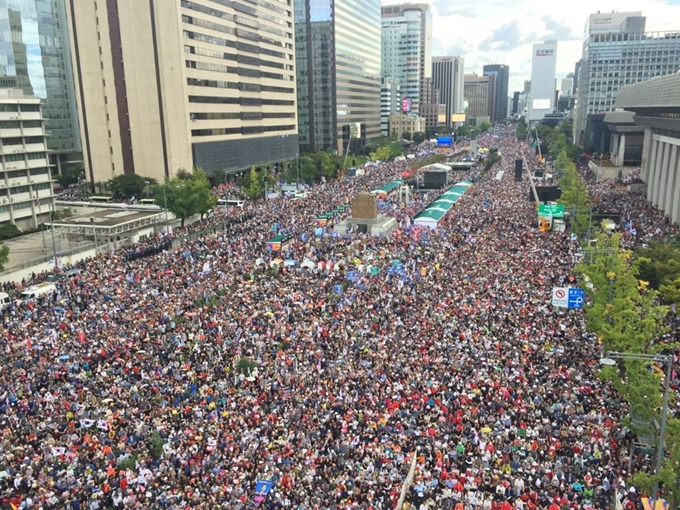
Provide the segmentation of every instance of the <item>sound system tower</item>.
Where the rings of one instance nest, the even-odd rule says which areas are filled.
[[[523,160],[518,158],[515,162],[515,181],[517,182],[521,182],[522,180],[523,166]]]

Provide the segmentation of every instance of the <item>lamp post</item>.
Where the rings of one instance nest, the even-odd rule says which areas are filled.
[[[607,366],[614,366],[617,364],[616,360],[649,361],[657,362],[665,365],[665,376],[663,401],[661,419],[657,449],[654,470],[657,475],[661,468],[664,456],[665,444],[665,435],[667,420],[670,384],[672,371],[673,359],[673,355],[652,355],[640,353],[605,352],[600,360],[600,364]],[[658,481],[654,481],[652,498],[656,498],[658,494],[659,485]]]

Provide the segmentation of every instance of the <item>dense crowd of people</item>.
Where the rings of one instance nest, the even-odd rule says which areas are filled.
[[[382,213],[396,217],[400,229],[378,238],[313,224],[318,214],[350,201],[360,189],[373,189],[401,175],[412,162],[385,162],[363,176],[313,187],[306,200],[272,199],[221,210],[197,228],[225,225],[175,249],[119,250],[84,262],[82,276],[58,282],[57,294],[11,305],[2,312],[0,403],[0,508],[53,509],[215,509],[219,508],[394,509],[412,464],[416,464],[406,507],[507,510],[608,508],[616,496],[626,505],[639,503],[638,494],[626,483],[631,436],[621,424],[627,412],[612,388],[598,380],[599,345],[585,330],[582,312],[550,307],[550,287],[572,275],[571,260],[580,247],[567,233],[536,233],[534,205],[527,200],[526,182],[514,183],[512,166],[522,147],[502,129],[480,138],[480,145],[500,149],[503,159],[484,175],[476,168],[466,176],[476,181],[433,231],[414,225],[413,216],[437,194],[416,195],[404,206],[394,194],[378,204]],[[266,241],[279,232],[295,237],[282,253],[267,250]],[[642,227],[649,211],[630,208],[639,223]]]

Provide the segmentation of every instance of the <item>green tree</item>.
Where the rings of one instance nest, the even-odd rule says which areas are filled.
[[[192,177],[192,173],[185,169],[185,168],[181,168],[176,172],[175,177],[181,180],[190,180]]]
[[[424,142],[425,140],[425,133],[421,132],[417,132],[413,133],[413,141],[418,145]]]
[[[112,178],[109,182],[109,187],[115,199],[126,200],[133,197],[137,198],[141,198],[147,190],[147,184],[151,186],[157,183],[155,179],[134,174],[122,174]]]
[[[10,249],[9,246],[5,245],[4,243],[0,242],[0,271],[4,270],[8,262],[9,258],[9,253]]]
[[[478,127],[478,132],[483,133],[488,131],[492,128],[492,124],[488,121],[483,121]]]
[[[253,200],[261,197],[263,192],[263,188],[260,182],[259,176],[254,166],[250,170],[246,177],[246,182],[244,187],[244,191],[249,199]]]
[[[680,278],[680,249],[677,245],[660,242],[651,242],[647,248],[638,248],[635,253],[643,260],[640,265],[640,278],[650,283],[648,284],[654,289],[660,289],[662,285],[672,286],[676,279]],[[668,302],[677,302],[672,299]]]
[[[380,147],[369,155],[369,159],[372,161],[384,161],[390,159],[391,155],[390,147],[384,147]]]
[[[407,131],[404,131],[401,136],[402,139],[407,140],[411,140],[412,136],[411,132]]]
[[[598,248],[585,248],[584,253],[584,262],[579,265],[579,272],[587,277],[588,283],[585,288],[591,302],[585,307],[585,315],[588,329],[597,335],[607,351],[626,352],[646,352],[651,340],[664,332],[662,322],[668,311],[668,306],[658,305],[658,294],[655,290],[647,288],[638,280],[639,259],[632,258],[632,252],[620,248],[621,234],[608,235],[601,233],[596,236]]]
[[[389,144],[388,149],[389,147],[389,158],[394,158],[403,155],[403,148],[401,144],[397,141],[393,141],[393,142]]]
[[[225,171],[226,170],[218,169],[211,172],[208,176],[209,182],[212,187],[216,187],[220,185],[225,183],[227,175]]]
[[[177,218],[181,219],[181,226],[183,227],[186,219],[197,214],[204,215],[216,206],[217,196],[211,192],[209,182],[203,170],[196,167],[188,179],[173,178],[162,185],[156,188],[155,199],[156,204],[162,207],[167,201],[167,207]]]
[[[564,151],[562,151],[559,156],[555,164],[555,168],[561,174],[558,183],[562,190],[558,203],[565,206],[566,210],[571,214],[571,223],[573,232],[577,235],[580,236],[588,231],[590,227],[591,206],[586,186],[579,174],[573,162],[569,160]]]
[[[70,186],[77,184],[80,180],[85,178],[85,170],[81,167],[71,167],[66,169],[63,174],[56,176],[56,180],[62,188],[67,188]]]

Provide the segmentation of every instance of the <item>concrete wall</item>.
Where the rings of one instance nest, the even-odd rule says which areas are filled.
[[[51,263],[43,263],[35,266],[15,270],[9,273],[0,276],[0,282],[21,282],[22,279],[26,278],[30,278],[31,274],[35,273],[37,274],[46,271],[52,271],[55,265]],[[83,252],[59,258],[62,266],[71,265],[83,260],[93,257],[95,254],[95,250],[91,249]]]

